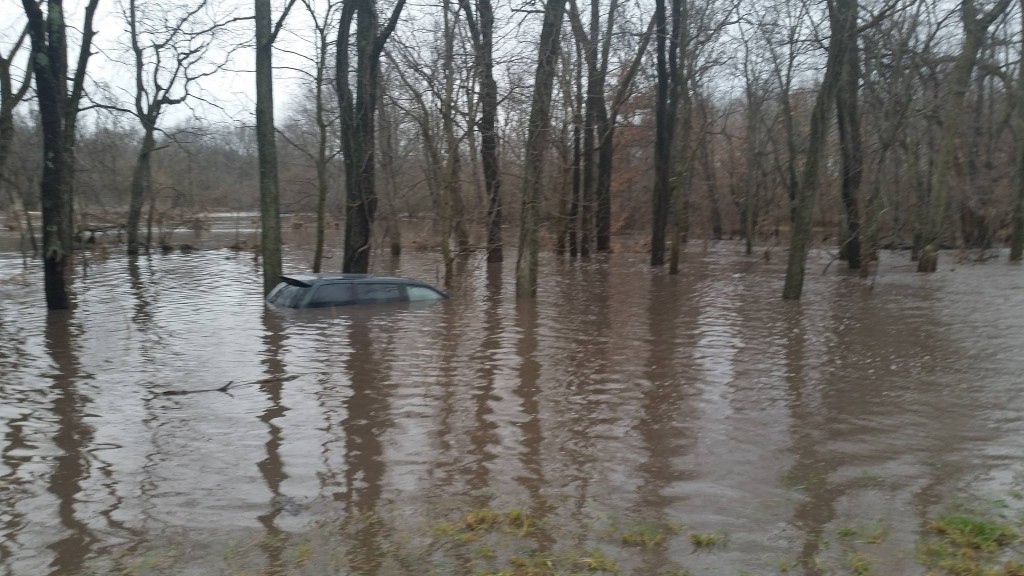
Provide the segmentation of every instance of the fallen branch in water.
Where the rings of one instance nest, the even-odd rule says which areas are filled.
[[[200,393],[209,392],[222,392],[227,393],[229,388],[237,382],[230,381],[223,386],[216,388],[201,389],[195,390],[169,390],[158,393],[161,395],[168,396],[176,396]],[[258,385],[291,381],[299,377],[299,374],[279,377],[270,377],[259,380],[246,383],[239,383],[239,385],[244,384],[256,384]]]

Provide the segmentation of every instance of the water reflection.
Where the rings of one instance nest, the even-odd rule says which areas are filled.
[[[431,526],[477,507],[522,508],[538,523],[522,545],[544,551],[599,546],[619,555],[641,555],[640,569],[683,566],[697,573],[764,572],[765,558],[796,560],[807,575],[840,565],[853,544],[836,541],[835,530],[850,522],[886,526],[887,542],[876,545],[879,573],[913,572],[912,553],[926,519],[956,493],[1005,494],[1022,472],[1024,395],[1017,393],[1024,314],[1019,278],[995,266],[925,278],[884,269],[872,293],[855,278],[810,276],[806,301],[786,307],[776,300],[781,269],[737,259],[726,249],[690,255],[680,278],[649,270],[642,258],[623,254],[583,262],[543,261],[544,288],[536,302],[516,302],[511,271],[466,259],[453,299],[440,305],[282,314],[264,308],[249,256],[217,251],[95,263],[78,286],[74,313],[44,315],[36,277],[0,290],[0,574],[124,573],[145,558],[171,558],[153,565],[152,574],[235,572],[397,574],[415,570],[388,555],[432,535]],[[666,535],[666,543],[639,551],[622,545],[621,531],[633,525],[666,526],[676,522],[705,533],[728,533],[728,546],[695,555],[684,533]],[[329,521],[336,557],[297,566],[297,543],[314,539]],[[431,279],[439,268],[429,255],[415,254],[386,264],[397,274]],[[231,379],[240,383],[228,391],[167,396],[164,391],[215,389]],[[301,269],[304,253],[291,252],[288,266]],[[226,552],[251,555],[229,567]]]
[[[513,478],[526,491],[529,511],[541,527],[550,511],[549,504],[542,492],[546,485],[543,448],[544,438],[544,429],[539,398],[542,365],[538,358],[538,319],[537,302],[530,300],[517,300],[515,311],[515,326],[519,335],[516,351],[519,361],[518,380],[512,392],[517,398],[520,415],[517,424],[519,435],[519,446],[518,455],[519,467]],[[548,543],[542,536],[539,541],[542,551]]]
[[[503,319],[501,313],[503,287],[502,272],[500,266],[486,266],[486,283],[483,296],[482,331],[476,351],[471,360],[476,367],[475,373],[478,383],[472,390],[473,427],[470,437],[469,454],[473,460],[466,468],[468,479],[467,483],[471,492],[478,493],[489,485],[491,463],[496,459],[492,447],[499,443],[498,426],[491,417],[495,411],[492,404],[495,400],[500,358],[502,347]]]
[[[349,332],[351,351],[344,364],[349,377],[350,395],[344,403],[346,417],[341,423],[345,439],[345,491],[342,497],[346,513],[351,517],[361,516],[367,519],[358,523],[354,541],[347,553],[348,564],[354,572],[373,576],[378,573],[383,557],[381,553],[384,538],[382,525],[378,522],[376,514],[381,498],[386,467],[383,440],[393,424],[390,413],[391,387],[388,376],[389,331],[373,325],[372,317],[358,314],[353,314]]]
[[[807,358],[806,341],[814,332],[808,330],[803,311],[798,305],[789,305],[784,316],[784,350],[786,381],[789,398],[792,443],[794,458],[783,479],[792,487],[803,492],[804,496],[794,511],[793,524],[799,528],[802,539],[798,558],[806,574],[813,575],[821,574],[823,569],[817,556],[827,540],[824,530],[835,518],[835,502],[842,494],[842,489],[835,485],[832,477],[835,466],[823,451],[828,449],[827,439],[821,436],[828,428],[826,407],[822,406],[817,383],[813,377],[814,357]]]
[[[280,569],[283,565],[284,542],[280,535],[276,521],[287,501],[281,490],[281,485],[289,477],[284,467],[281,454],[282,436],[282,429],[275,421],[284,416],[288,409],[282,404],[282,390],[287,373],[283,359],[283,350],[286,339],[280,319],[275,312],[265,308],[262,317],[264,329],[263,340],[265,349],[262,361],[266,377],[260,385],[260,392],[266,396],[266,406],[259,418],[267,427],[267,439],[265,445],[266,457],[256,464],[271,495],[268,510],[257,518],[264,528],[268,537],[262,541],[270,569]]]
[[[91,400],[80,389],[80,379],[89,377],[81,372],[77,341],[80,336],[80,328],[73,323],[70,311],[49,312],[46,318],[44,345],[53,363],[51,393],[53,398],[50,410],[56,421],[56,430],[52,442],[58,450],[48,482],[48,490],[54,497],[63,534],[59,539],[48,546],[55,556],[50,564],[53,575],[78,573],[96,538],[87,522],[78,512],[83,482],[90,476],[90,465],[86,458],[93,436],[93,430],[82,418]]]

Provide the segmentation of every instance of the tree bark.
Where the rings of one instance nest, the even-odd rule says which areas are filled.
[[[272,50],[273,42],[270,0],[255,0],[256,61],[256,128],[259,164],[261,228],[261,250],[264,294],[268,294],[280,281],[282,271],[280,205],[275,126],[274,122]]]
[[[54,310],[70,308],[67,286],[67,275],[73,243],[73,197],[74,151],[78,105],[84,88],[85,72],[88,60],[92,53],[91,44],[95,32],[92,25],[98,0],[90,0],[86,8],[79,57],[69,93],[68,86],[68,68],[65,19],[62,0],[47,0],[47,13],[44,17],[39,4],[32,0],[21,0],[28,20],[29,35],[32,45],[31,60],[36,81],[36,92],[43,133],[43,170],[41,184],[41,204],[43,215],[44,290],[48,309]]]
[[[479,101],[481,115],[478,123],[481,139],[480,152],[487,198],[486,249],[488,263],[503,262],[502,233],[502,209],[500,167],[500,159],[498,151],[498,136],[496,126],[498,103],[497,83],[494,78],[493,42],[494,13],[490,0],[476,0],[478,21],[474,18],[468,0],[460,0],[467,17],[475,49],[480,90]]]
[[[1015,94],[1017,100],[1014,112],[1016,125],[1016,144],[1017,148],[1016,169],[1017,173],[1015,201],[1013,206],[1011,248],[1009,257],[1011,261],[1019,261],[1024,259],[1024,66],[1018,66],[1018,79]],[[1024,0],[1021,0],[1021,21],[1024,26]],[[1024,47],[1024,40],[1021,45]]]
[[[341,23],[338,32],[336,78],[340,112],[340,125],[345,171],[346,197],[346,220],[342,271],[348,273],[368,273],[372,232],[378,201],[375,188],[374,121],[381,53],[388,38],[397,24],[397,20],[405,4],[405,0],[398,1],[385,28],[378,32],[377,15],[373,0],[345,0],[342,8]],[[356,24],[355,39],[356,50],[355,93],[351,89],[349,48],[353,18]]]
[[[839,130],[842,171],[841,197],[844,210],[845,229],[841,237],[840,258],[846,260],[850,269],[859,269],[861,265],[861,226],[858,197],[862,179],[863,158],[858,99],[860,76],[860,62],[857,42],[858,0],[846,0],[836,3],[836,11],[841,22],[843,41],[845,47],[840,69],[840,86],[836,94],[836,107]]]
[[[27,65],[23,78],[19,87],[15,88],[11,73],[11,66],[12,62],[20,51],[28,32],[27,26],[13,46],[8,57],[0,56],[0,186],[5,180],[5,168],[16,131],[13,112],[15,108],[24,98],[30,86],[33,67]]]
[[[938,264],[938,244],[941,238],[946,218],[946,207],[953,181],[963,109],[972,73],[988,28],[1009,6],[1010,0],[1001,0],[986,13],[980,16],[973,0],[964,0],[961,4],[964,44],[946,81],[940,113],[942,130],[940,144],[928,202],[928,212],[922,236],[923,250],[918,262],[918,272],[935,272]]]
[[[147,196],[147,188],[150,181],[151,165],[151,158],[155,143],[154,130],[147,124],[132,176],[128,218],[127,225],[127,244],[126,251],[129,256],[139,255],[139,234],[142,208]]]
[[[746,168],[744,181],[745,191],[745,197],[743,208],[745,254],[752,255],[757,228],[757,217],[759,193],[758,186],[758,176],[760,169],[760,135],[761,115],[763,100],[756,87],[748,83],[747,90],[747,111],[746,144],[745,152],[746,158]]]
[[[540,36],[538,59],[528,129],[525,158],[522,217],[516,272],[517,285],[516,291],[518,297],[533,297],[537,292],[540,225],[540,210],[544,157],[550,121],[552,90],[560,45],[560,33],[566,0],[545,0],[544,20]]]
[[[813,215],[824,154],[825,141],[828,129],[830,105],[834,102],[840,82],[840,69],[846,48],[837,13],[843,10],[837,5],[853,0],[835,0],[829,6],[829,16],[832,32],[832,38],[829,44],[825,75],[816,98],[811,118],[808,151],[802,178],[797,193],[783,295],[784,299],[800,299],[802,292],[808,251],[812,233]]]
[[[677,28],[682,4],[685,0],[672,0],[672,25],[670,33],[664,0],[657,0],[655,12],[657,43],[657,86],[655,116],[656,128],[654,154],[654,182],[652,210],[651,266],[662,266],[665,262],[666,235],[672,208],[672,185],[671,152],[676,113],[673,76],[675,76],[677,63]]]

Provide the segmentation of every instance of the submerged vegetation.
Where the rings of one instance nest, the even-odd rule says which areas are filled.
[[[447,514],[429,524],[416,524],[377,512],[350,515],[338,520],[323,520],[299,533],[278,533],[231,541],[220,549],[221,573],[236,576],[279,575],[362,574],[393,575],[405,574],[477,576],[574,576],[608,574],[623,576],[695,576],[706,572],[683,565],[691,558],[705,566],[717,564],[716,553],[729,550],[726,533],[694,531],[680,523],[626,521],[613,515],[591,514],[584,525],[572,525],[554,517],[551,510],[536,512],[521,508],[498,509],[483,507]],[[915,550],[907,551],[926,576],[1024,576],[1024,514],[1002,508],[961,506],[928,518],[921,527]],[[818,555],[770,560],[741,573],[748,576],[778,574],[867,575],[891,573],[885,547],[890,527],[871,521],[843,524],[831,530],[835,540],[821,539]],[[181,573],[195,555],[211,552],[181,532],[164,540],[162,546],[146,550],[126,550],[93,563],[91,574],[138,576]],[[203,566],[210,570],[209,557]]]

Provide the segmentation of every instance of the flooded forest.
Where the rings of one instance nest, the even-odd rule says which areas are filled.
[[[1024,268],[1024,0],[443,0],[409,3],[405,0],[0,0],[0,575],[389,576],[1024,575]],[[416,279],[444,290],[445,300],[289,309],[266,297],[283,279],[364,279],[363,274]]]

